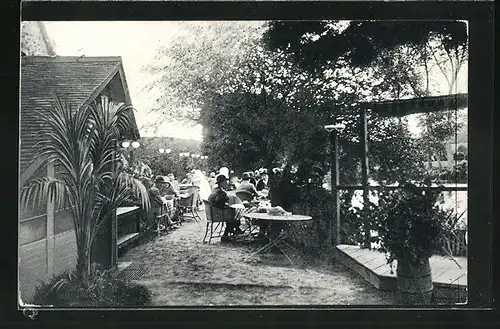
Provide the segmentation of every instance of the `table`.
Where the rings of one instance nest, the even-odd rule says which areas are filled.
[[[229,207],[233,209],[235,209],[235,220],[240,220],[241,217],[245,209],[246,209],[243,203],[236,203],[234,204],[230,204]]]
[[[264,213],[253,212],[242,215],[245,217],[252,219],[267,221],[269,222],[269,229],[273,223],[285,223],[307,221],[311,220],[313,218],[311,216],[299,215],[294,214],[281,216],[271,215]],[[301,254],[303,254],[284,240],[288,235],[285,225],[279,234],[274,238],[267,236],[269,242],[264,246],[260,248],[249,257],[252,257],[258,254],[263,253],[269,250],[274,246],[277,246],[280,250],[287,258],[293,265],[293,262],[285,251],[283,247],[285,246],[296,251]]]

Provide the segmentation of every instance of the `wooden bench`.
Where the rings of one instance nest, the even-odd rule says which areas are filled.
[[[140,235],[140,234],[138,231],[137,233],[133,233],[127,234],[121,237],[117,240],[117,245],[118,249],[124,248],[125,247],[130,244],[139,239]]]
[[[117,216],[118,224],[116,225],[120,225],[120,220],[134,216],[136,217],[136,223],[132,224],[136,227],[132,230],[130,223],[124,233],[117,238],[117,246],[118,250],[122,249],[136,241],[140,238],[140,217],[139,219],[141,207],[137,206],[131,206],[129,207],[118,207],[116,212]]]

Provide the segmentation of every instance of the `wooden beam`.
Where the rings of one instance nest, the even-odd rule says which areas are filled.
[[[370,109],[377,114],[384,117],[400,117],[413,114],[435,112],[439,111],[463,109],[468,107],[468,94],[455,94],[453,95],[435,96],[398,100],[394,100],[379,102],[362,103],[360,108]]]
[[[20,176],[19,186],[22,187],[25,185],[29,178],[31,178],[40,166],[42,164],[43,160],[40,156],[33,161],[30,165]]]

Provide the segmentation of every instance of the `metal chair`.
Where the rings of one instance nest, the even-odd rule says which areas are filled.
[[[198,192],[195,192],[191,194],[186,198],[180,198],[179,201],[179,207],[184,209],[184,214],[183,212],[182,217],[187,217],[192,218],[196,221],[202,220],[201,219],[201,218],[197,212],[198,206],[197,204],[199,196]]]
[[[203,200],[207,221],[206,229],[205,234],[203,239],[203,243],[207,243],[206,239],[209,232],[208,243],[210,244],[212,238],[222,236],[222,231],[226,222],[234,219],[234,209],[230,208],[221,209],[214,207],[211,203],[206,200]],[[215,223],[215,228],[213,227]]]

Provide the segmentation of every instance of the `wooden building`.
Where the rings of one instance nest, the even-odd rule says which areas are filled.
[[[21,187],[31,178],[56,175],[54,167],[41,167],[41,159],[35,157],[36,153],[35,145],[40,139],[39,130],[40,124],[35,115],[36,110],[53,106],[53,94],[56,93],[77,108],[87,105],[102,95],[106,95],[113,101],[131,104],[122,62],[120,57],[60,57],[26,56],[21,59],[20,141],[19,174]],[[55,209],[55,205],[49,202],[43,207],[19,212],[19,242],[18,249],[20,298],[23,303],[29,302],[33,294],[36,283],[62,271],[75,269],[76,261],[76,242],[71,213],[63,209]],[[93,259],[107,268],[116,266],[117,253],[116,219],[105,228],[93,253]],[[140,135],[134,118],[133,136],[121,136],[127,139],[138,139]]]

